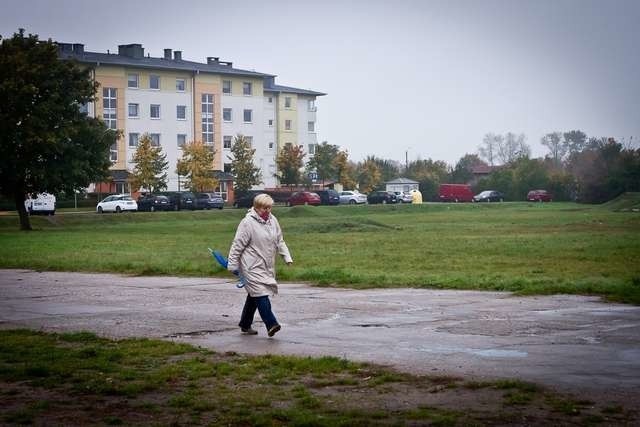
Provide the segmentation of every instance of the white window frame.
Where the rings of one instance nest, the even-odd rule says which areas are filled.
[[[248,96],[252,96],[253,94],[252,86],[252,82],[243,82],[243,95]]]
[[[117,142],[114,142],[110,147],[110,160],[113,162],[117,162],[118,160],[118,155]]]
[[[186,90],[186,79],[180,78],[176,78],[176,91],[179,92],[185,92]],[[182,89],[180,86],[179,82],[181,82]]]
[[[292,130],[292,120],[290,119],[286,119],[285,122],[285,130],[289,131]]]
[[[214,144],[214,124],[213,119],[214,103],[214,95],[207,93],[201,93],[201,101],[202,111],[201,116],[202,130],[202,142],[205,144]]]
[[[140,117],[139,112],[139,104],[137,103],[129,103],[128,106],[128,118],[138,118]],[[135,114],[132,114],[132,107],[135,108]]]
[[[269,119],[268,121],[268,125],[269,127],[273,127],[273,119]]]
[[[161,84],[159,75],[151,74],[149,76],[149,89],[152,90],[160,90]],[[154,78],[157,79],[157,87],[153,87],[152,84]]]
[[[109,129],[117,129],[117,88],[103,87],[103,120]]]
[[[181,148],[185,146],[186,145],[187,135],[185,134],[177,134],[177,147]],[[182,138],[182,142],[181,140]]]
[[[176,116],[177,120],[186,120],[187,116],[186,105],[177,105],[176,108]],[[181,108],[182,106],[182,111],[183,115],[181,118],[180,114]]]
[[[233,138],[234,137],[226,135],[228,136],[223,136],[223,148],[226,149],[231,149],[233,141]]]
[[[311,133],[315,133],[315,121],[308,121],[308,132]]]
[[[272,151],[274,148],[274,144],[275,146],[274,142],[269,142],[268,145],[268,150]]]
[[[139,141],[139,137],[140,137],[139,133],[129,133],[129,143],[128,141],[129,147],[138,147]]]
[[[161,111],[160,104],[150,104],[150,119],[157,120],[161,119]],[[154,116],[154,107],[157,107],[157,116]]]
[[[291,104],[292,98],[290,97],[285,96],[284,99],[284,108],[291,108]]]
[[[233,88],[232,81],[230,80],[223,80],[222,91],[223,94],[226,95],[231,95],[232,93],[232,86]],[[224,85],[228,83],[228,91],[227,89]]]
[[[149,135],[151,139],[151,146],[155,147],[159,147],[161,144],[161,140],[160,142],[161,136],[161,134],[157,133],[150,133]]]
[[[243,122],[246,123],[252,123],[253,121],[253,110],[251,109],[244,109],[243,112]],[[247,112],[249,115],[249,120],[246,120],[247,116]]]
[[[226,122],[232,122],[233,120],[233,109],[231,108],[223,108],[223,121]],[[228,113],[228,118],[225,118],[226,113]]]
[[[135,73],[129,73],[127,76],[127,88],[132,89],[138,89],[139,87],[139,74]],[[133,82],[132,77],[136,78],[135,79],[135,86],[132,86],[131,83]]]

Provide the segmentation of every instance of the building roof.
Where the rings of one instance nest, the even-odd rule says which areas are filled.
[[[292,93],[304,95],[321,96],[327,95],[323,93],[310,90],[291,87],[272,84],[273,85],[268,85],[270,86],[265,85],[264,90],[265,92],[288,93]]]
[[[479,164],[472,167],[472,173],[475,175],[489,174],[494,171],[496,167],[488,165]]]
[[[407,178],[401,177],[400,177],[393,180],[385,182],[385,184],[419,184],[419,182]]]
[[[221,61],[213,57],[207,58],[208,62],[204,63],[182,60],[180,51],[175,51],[172,57],[169,49],[164,51],[169,51],[167,56],[160,58],[156,57],[144,56],[144,50],[140,44],[119,45],[119,53],[102,53],[85,51],[83,44],[58,43],[60,59],[74,59],[79,62],[100,65],[120,65],[141,68],[147,68],[184,71],[248,76],[261,78],[268,77],[274,77],[273,75],[240,69],[232,67],[232,63]]]

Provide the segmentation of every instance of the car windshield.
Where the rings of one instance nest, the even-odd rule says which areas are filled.
[[[480,197],[486,197],[491,195],[493,193],[490,191],[484,191],[479,194]]]

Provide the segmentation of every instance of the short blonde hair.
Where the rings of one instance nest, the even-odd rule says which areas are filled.
[[[274,202],[272,198],[272,197],[267,194],[262,193],[254,197],[253,203],[253,207],[256,208],[263,208],[272,207],[272,206]]]

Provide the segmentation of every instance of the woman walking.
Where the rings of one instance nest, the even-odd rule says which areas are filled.
[[[268,194],[259,194],[254,198],[253,205],[239,225],[229,253],[227,269],[242,276],[247,294],[239,325],[242,332],[249,335],[255,335],[259,332],[251,328],[256,308],[265,325],[269,337],[273,336],[281,327],[272,311],[269,297],[278,293],[277,283],[275,277],[275,260],[276,254],[280,254],[288,265],[293,262],[277,219],[271,213],[273,200]]]

